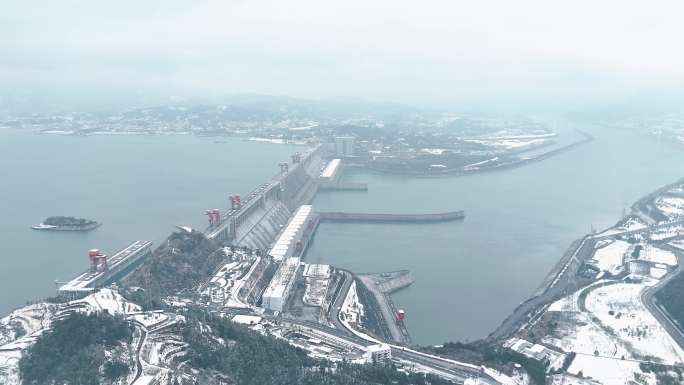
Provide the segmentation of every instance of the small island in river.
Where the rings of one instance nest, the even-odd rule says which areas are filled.
[[[54,216],[46,218],[42,223],[31,227],[35,230],[52,231],[91,231],[101,226],[101,223],[87,219],[63,216]]]

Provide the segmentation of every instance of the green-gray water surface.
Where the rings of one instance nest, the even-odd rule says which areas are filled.
[[[471,340],[486,336],[522,301],[531,295],[571,243],[590,231],[591,227],[602,228],[614,225],[634,201],[659,187],[684,177],[684,147],[660,142],[646,135],[620,130],[603,128],[588,130],[596,137],[594,141],[541,162],[513,169],[462,177],[430,178],[411,178],[350,170],[345,174],[348,180],[369,183],[369,192],[320,192],[314,203],[317,210],[413,213],[465,210],[465,220],[461,222],[426,224],[361,224],[323,223],[307,255],[309,261],[324,261],[358,272],[378,272],[409,268],[417,280],[413,285],[393,296],[396,305],[406,310],[408,327],[415,343],[426,344]]]
[[[173,225],[186,225],[203,229],[206,225],[205,209],[227,207],[229,193],[247,193],[279,171],[277,163],[286,160],[294,150],[293,146],[250,142],[234,139],[214,144],[215,138],[177,135],[157,136],[114,135],[92,136],[59,136],[0,130],[0,316],[28,301],[55,295],[55,279],[66,280],[87,267],[87,249],[99,248],[110,255],[137,239],[152,240],[157,245],[175,230]],[[102,222],[103,226],[89,233],[36,231],[29,228],[51,215],[65,215],[89,218]]]

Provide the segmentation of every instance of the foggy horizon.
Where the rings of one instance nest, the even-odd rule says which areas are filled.
[[[163,2],[102,4],[77,1],[4,3],[0,22],[0,47],[3,53],[0,70],[4,102],[38,96],[67,103],[80,100],[105,105],[111,97],[135,104],[145,100],[152,104],[172,100],[212,100],[239,94],[279,95],[305,99],[347,98],[451,109],[484,109],[540,113],[616,105],[647,94],[666,93],[675,99],[682,95],[684,55],[675,49],[684,30],[678,19],[684,6],[671,0],[645,6],[637,2],[608,1],[597,4],[587,1],[561,5],[538,1],[509,3],[492,1],[466,6],[433,1],[419,3],[382,1],[369,4],[357,0],[334,5],[308,1],[285,3],[271,1],[197,2]]]

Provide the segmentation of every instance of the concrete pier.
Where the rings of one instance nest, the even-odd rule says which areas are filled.
[[[375,300],[370,306],[377,305],[378,308],[373,310],[382,318],[382,325],[378,325],[380,329],[385,331],[386,337],[397,343],[404,344],[411,344],[411,337],[403,321],[398,321],[396,317],[398,310],[391,299],[390,294],[408,286],[412,284],[415,280],[408,270],[401,270],[386,273],[368,274],[361,274],[356,276],[361,284],[365,287]]]
[[[365,183],[345,182],[341,182],[337,182],[332,184],[321,184],[319,188],[321,190],[347,191],[368,191],[368,185]]]
[[[424,214],[391,214],[369,213],[330,212],[318,212],[319,220],[354,222],[395,222],[402,223],[437,222],[463,220],[465,216],[463,211],[453,211],[451,212]]]
[[[108,258],[108,266],[106,270],[88,271],[84,272],[58,288],[58,295],[74,297],[79,296],[86,295],[101,287],[106,286],[123,278],[139,265],[146,258],[152,253],[152,242],[140,240],[132,243],[112,256]]]

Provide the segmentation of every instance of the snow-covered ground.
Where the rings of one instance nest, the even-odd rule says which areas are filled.
[[[647,224],[643,222],[644,221],[637,217],[631,217],[620,227],[628,231],[632,231],[642,229],[647,227]]]
[[[559,374],[551,376],[549,385],[602,385],[598,382],[587,378],[580,378],[576,376],[565,373],[563,374]]]
[[[7,385],[19,385],[19,373],[18,364],[24,350],[33,344],[37,338],[41,334],[50,327],[53,318],[58,310],[58,305],[43,303],[39,303],[26,306],[15,310],[7,316],[0,320],[0,384]]]
[[[669,243],[669,245],[678,249],[684,251],[684,239],[677,239],[679,240],[674,240]]]
[[[639,258],[640,259],[652,262],[666,265],[673,266],[677,265],[677,257],[673,252],[650,245],[647,245],[641,250]]]
[[[21,352],[16,350],[12,350],[10,351],[0,351],[0,384],[9,385],[20,385],[19,369],[18,364],[21,357]]]
[[[138,322],[147,328],[151,328],[160,325],[168,320],[169,318],[167,315],[161,312],[145,312],[147,313],[134,314],[127,318],[132,319]]]
[[[443,153],[448,150],[441,148],[421,148],[419,151],[429,154],[434,155],[439,155],[443,154]]]
[[[555,302],[549,306],[545,317],[557,325],[541,341],[578,355],[567,372],[593,378],[603,384],[626,384],[636,379],[638,384],[656,385],[655,375],[642,373],[639,365],[640,361],[684,366],[684,350],[675,342],[641,301],[643,292],[657,283],[678,261],[672,252],[647,244],[641,251],[639,259],[652,262],[652,267],[646,271],[652,277],[643,277],[632,275],[623,281],[605,280],[597,281]],[[631,250],[629,243],[619,240],[612,242],[601,242],[593,258],[600,269],[615,273],[624,270],[623,256]],[[579,384],[583,382],[569,382]]]
[[[100,312],[106,311],[110,314],[127,314],[141,311],[141,307],[128,301],[117,292],[111,289],[102,289],[92,294],[87,296],[80,300],[70,302],[70,304],[83,303],[87,304],[89,307],[89,311]]]
[[[464,140],[465,142],[479,144],[490,147],[500,150],[510,150],[538,146],[544,143],[546,139],[537,138],[533,139],[527,138],[490,138],[486,139],[472,139]]]
[[[656,206],[663,214],[667,216],[671,219],[677,219],[680,217],[684,216],[684,198],[680,197],[665,196],[657,198],[654,202]]]
[[[646,279],[641,282],[632,283],[603,281],[581,290],[556,302],[549,307],[548,312],[559,312],[563,326],[558,330],[542,338],[543,342],[556,346],[567,352],[571,351],[579,353],[619,359],[623,358],[636,360],[645,359],[652,361],[655,356],[659,362],[670,364],[684,364],[684,352],[641,302],[641,293],[658,281],[654,279]],[[581,311],[581,292],[586,294],[584,302],[587,311]]]
[[[618,274],[623,268],[623,258],[630,246],[630,244],[621,240],[618,240],[596,250],[593,259],[600,270],[608,272],[612,274]]]
[[[651,269],[650,267],[649,275],[654,278],[659,279],[663,277],[667,274],[668,270],[666,268],[656,267],[652,267]]]
[[[89,313],[106,311],[112,314],[125,314],[141,311],[140,307],[126,300],[114,290],[108,289],[102,289],[79,300],[72,301],[65,304],[53,304],[43,303],[33,304],[16,310],[0,320],[0,384],[7,385],[19,385],[18,368],[18,363],[23,351],[34,343],[40,334],[49,329],[53,320],[60,315],[63,309],[67,307],[72,311],[77,311]],[[19,329],[21,331],[20,335],[16,334]]]
[[[629,359],[634,358],[628,347],[624,342],[617,340],[602,329],[601,325],[595,321],[590,313],[581,312],[563,314],[562,329],[543,337],[542,342],[555,346],[562,349],[567,352],[572,352],[592,355],[597,352],[602,356],[619,359],[624,356]]]
[[[0,320],[0,345],[8,343],[20,337],[16,335],[17,330],[21,330],[23,334],[30,335],[35,333],[50,326],[51,318],[57,310],[57,306],[53,304],[39,303],[19,308]]]
[[[597,319],[607,332],[629,345],[637,358],[656,357],[661,362],[669,364],[684,364],[684,352],[642,303],[641,296],[644,290],[658,281],[647,279],[640,283],[631,283],[623,282],[602,286],[590,291],[586,298],[586,309]]]
[[[644,380],[643,384],[656,385],[656,380],[653,374],[645,374],[641,373],[638,362],[634,361],[629,361],[584,354],[577,354],[567,372],[575,375],[580,374],[584,377],[589,377],[600,382],[602,385],[614,385],[633,384],[629,381],[635,380],[635,373]]]
[[[650,233],[648,238],[653,241],[659,241],[679,237],[684,235],[684,226],[680,225],[674,225],[659,229]]]

